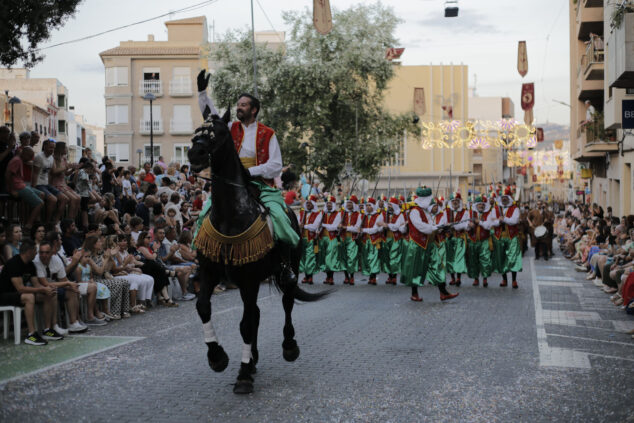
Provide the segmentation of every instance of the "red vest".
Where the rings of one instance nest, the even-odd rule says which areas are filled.
[[[351,212],[345,211],[342,218],[342,226],[345,228],[349,226],[355,226],[357,222],[360,215],[360,212]],[[357,234],[355,233],[346,231],[346,237],[350,237],[353,238],[357,236]]]
[[[400,230],[394,231],[389,230],[388,229],[387,234],[388,237],[392,236],[395,240],[395,241],[399,241],[402,238],[404,238],[404,234],[399,231]],[[402,213],[398,215],[392,215],[389,223],[394,224],[397,222]]]
[[[469,238],[473,241],[480,241],[488,239],[490,235],[490,231],[485,229],[478,224],[476,227],[468,232]],[[489,214],[491,210],[483,213],[479,216],[479,220],[483,221],[487,220]],[[476,211],[470,210],[470,218],[473,219],[478,212]]]
[[[462,210],[456,213],[455,211],[450,208],[448,208],[446,212],[447,214],[447,222],[450,223],[460,222],[463,218],[463,217],[467,210],[463,208]],[[454,231],[458,234],[460,234],[464,232],[465,231]]]
[[[335,211],[331,212],[324,212],[324,215],[322,219],[322,226],[323,224],[324,223],[331,225],[330,224],[334,223],[335,219],[339,212],[338,211]],[[322,231],[321,236],[323,237],[327,235],[331,241],[332,240],[335,239],[338,233],[338,231],[328,231],[324,228]]]
[[[257,126],[256,139],[256,165],[260,165],[267,162],[269,158],[269,146],[270,140],[274,134],[274,130],[258,122],[256,122]],[[244,136],[244,130],[240,121],[232,122],[231,133],[235,148],[239,155],[241,149]]]
[[[501,224],[496,227],[494,227],[494,234],[495,238],[499,240],[502,236],[503,228],[502,224]],[[502,211],[498,205],[496,204],[494,210],[492,207],[491,211],[495,210],[496,214],[495,216],[497,217],[501,217],[502,215]]]
[[[300,221],[302,225],[309,224],[313,224],[321,212],[319,210],[318,212],[312,211],[307,215],[305,210],[301,209],[300,212]],[[317,238],[318,232],[311,232],[306,229],[303,229],[303,237],[308,240],[311,241]]]
[[[370,216],[364,214],[364,218],[361,228],[366,229],[373,228],[377,220],[381,213],[376,213]],[[382,239],[382,235],[381,231],[378,232],[371,235],[367,234],[363,234],[363,238],[362,238],[364,242],[369,238],[374,245],[376,246],[378,242]]]
[[[508,236],[508,238],[512,239],[518,236],[519,232],[519,224],[515,225],[504,224],[505,228],[503,236]],[[511,218],[514,212],[517,208],[516,204],[512,204],[507,210],[505,217],[507,218]]]
[[[409,236],[411,240],[423,248],[426,249],[428,241],[428,235],[421,232],[414,226],[410,219],[408,219]],[[410,211],[415,209],[418,210],[422,221],[425,223],[429,223],[426,217],[424,210],[418,206],[414,206]]]
[[[435,235],[435,242],[437,243],[441,242],[445,240],[445,235],[444,233],[436,232]],[[435,224],[438,225],[439,225],[443,216],[443,213],[438,213],[435,217]]]

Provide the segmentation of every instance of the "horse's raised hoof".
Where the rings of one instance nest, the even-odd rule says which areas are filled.
[[[291,362],[295,361],[299,357],[300,353],[299,347],[294,339],[283,342],[283,357],[286,361]]]
[[[235,384],[234,383],[233,393],[241,395],[246,394],[250,394],[254,392],[253,381],[254,380],[237,380]]]
[[[211,369],[216,372],[221,372],[225,370],[228,366],[229,360],[228,356],[222,347],[217,342],[213,342],[208,344],[208,362]]]

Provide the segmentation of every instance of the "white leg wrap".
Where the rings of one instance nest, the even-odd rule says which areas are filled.
[[[205,343],[216,342],[217,342],[217,338],[215,332],[211,319],[209,322],[203,324],[204,339]]]
[[[242,353],[242,358],[241,362],[244,363],[249,363],[252,357],[251,346],[251,344],[243,344]]]

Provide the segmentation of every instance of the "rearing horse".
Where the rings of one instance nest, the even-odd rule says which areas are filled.
[[[282,345],[284,360],[295,361],[300,352],[297,344],[291,316],[295,300],[310,302],[320,300],[328,292],[308,293],[297,287],[297,278],[282,278],[281,254],[273,246],[272,226],[268,223],[265,210],[257,200],[257,188],[249,182],[251,178],[238,157],[228,126],[230,113],[228,109],[222,119],[213,114],[195,133],[188,155],[192,171],[199,172],[211,166],[212,205],[194,242],[198,250],[201,287],[196,307],[203,324],[204,340],[208,347],[207,358],[212,371],[221,372],[228,366],[228,357],[217,339],[211,319],[211,295],[223,276],[228,280],[238,286],[244,307],[240,328],[243,344],[241,364],[234,390],[238,394],[253,393],[253,377],[258,359],[257,339],[260,315],[257,300],[260,282],[270,277],[282,293],[282,301],[285,313],[284,338]],[[295,249],[291,254],[291,268],[296,276],[299,268],[300,249]],[[298,224],[293,212],[289,209],[290,218],[295,230],[299,233]]]

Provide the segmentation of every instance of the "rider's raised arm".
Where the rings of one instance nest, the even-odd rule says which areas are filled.
[[[278,141],[274,133],[269,142],[269,157],[267,162],[260,165],[249,168],[248,171],[252,177],[260,176],[266,179],[273,179],[281,175],[283,166],[281,152]]]
[[[204,119],[206,119],[211,114],[219,115],[219,114],[212,100],[208,95],[206,90],[198,92],[198,103],[199,107]]]

